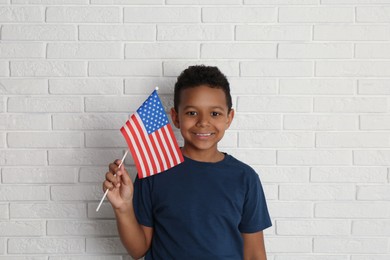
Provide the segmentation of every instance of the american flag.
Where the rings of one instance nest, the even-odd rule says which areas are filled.
[[[120,130],[126,140],[133,157],[138,173],[139,178],[144,178],[161,172],[180,164],[184,160],[165,111],[159,98],[156,90],[151,94],[148,98],[130,118]]]

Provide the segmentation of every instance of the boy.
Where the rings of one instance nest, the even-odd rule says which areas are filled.
[[[254,259],[265,260],[266,256],[262,230],[272,225],[270,220],[262,188],[258,176],[253,169],[231,156],[218,150],[217,146],[234,118],[229,84],[226,78],[216,67],[192,66],[182,72],[175,85],[174,106],[171,110],[172,123],[179,129],[184,139],[184,145],[181,150],[185,159],[183,163],[157,175],[143,179],[136,178],[134,186],[124,166],[118,167],[120,160],[111,163],[103,186],[104,190],[109,189],[108,198],[114,209],[121,241],[131,256],[136,259],[146,255],[144,259],[175,259],[184,260],[193,259],[197,260],[204,259]]]

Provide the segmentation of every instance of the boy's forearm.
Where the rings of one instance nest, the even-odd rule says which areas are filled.
[[[150,243],[147,238],[143,229],[136,219],[133,207],[132,205],[128,205],[130,206],[124,210],[113,209],[116,215],[117,225],[120,237],[123,244],[130,255],[135,259],[141,258],[147,251],[149,249]]]

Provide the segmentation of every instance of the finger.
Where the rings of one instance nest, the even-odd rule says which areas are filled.
[[[126,185],[128,185],[132,183],[132,181],[127,170],[125,168],[123,164],[120,168],[120,172],[123,174],[121,174],[122,182]]]
[[[120,181],[121,180],[117,180],[119,179],[110,171],[111,172],[107,172],[106,175],[106,181],[110,182],[111,183],[115,186],[117,186]]]
[[[110,182],[106,180],[106,181],[103,182],[103,189],[104,193],[108,188],[108,190],[112,190],[114,187],[114,185]]]

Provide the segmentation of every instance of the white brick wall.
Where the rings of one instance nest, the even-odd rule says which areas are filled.
[[[29,0],[0,0],[0,260],[130,260],[119,240],[111,207],[106,202],[97,214],[95,209],[102,195],[101,185],[108,163],[122,156],[126,145],[118,130],[128,117],[157,85],[167,111],[172,105],[172,94],[175,77],[190,64],[217,65],[228,76],[231,84],[236,117],[220,148],[253,166],[261,176],[274,226],[265,231],[268,260],[390,260],[390,0]],[[133,161],[129,156],[126,162],[134,177]]]

